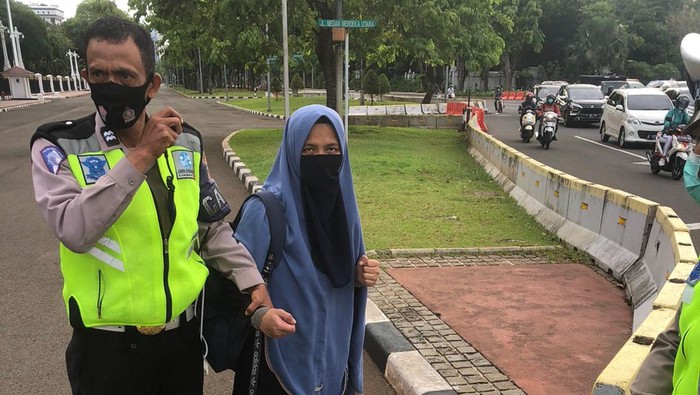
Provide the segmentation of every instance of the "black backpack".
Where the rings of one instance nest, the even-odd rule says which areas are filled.
[[[209,274],[205,283],[203,300],[204,306],[203,329],[202,335],[206,341],[207,349],[206,359],[216,373],[229,369],[234,370],[243,348],[249,337],[256,332],[250,321],[250,317],[245,315],[245,310],[251,300],[250,295],[241,293],[235,284],[215,269],[208,266]],[[235,219],[230,223],[234,233],[241,219],[244,205],[249,199],[260,198],[265,206],[270,232],[270,243],[262,275],[266,282],[272,271],[278,264],[282,254],[285,236],[285,218],[281,202],[273,193],[262,190],[255,194],[251,195],[243,202]]]

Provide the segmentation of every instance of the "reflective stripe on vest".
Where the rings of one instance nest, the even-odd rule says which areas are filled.
[[[77,302],[83,323],[88,327],[102,325],[157,325],[165,323],[180,313],[195,300],[202,288],[208,272],[201,259],[193,250],[198,230],[199,188],[201,153],[177,145],[170,148],[157,161],[163,183],[171,176],[174,187],[174,205],[177,209],[169,238],[165,238],[161,233],[155,201],[147,183],[143,182],[124,212],[87,253],[76,253],[60,245],[61,267],[64,279],[63,297],[67,307],[71,297]],[[123,150],[115,149],[108,151],[69,153],[67,158],[74,176],[82,188],[89,188],[109,169],[125,158]]]

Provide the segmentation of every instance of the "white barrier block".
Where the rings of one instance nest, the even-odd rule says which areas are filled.
[[[545,199],[547,176],[550,168],[539,162],[531,158],[528,158],[518,162],[518,172],[516,184],[532,197],[543,205],[544,205]]]
[[[406,104],[405,107],[405,111],[407,115],[423,115],[422,106],[421,104]]]
[[[447,111],[447,103],[438,103],[438,110],[439,114],[445,114]]]
[[[368,115],[368,111],[367,106],[350,106],[349,109],[349,116],[364,116]]]
[[[619,190],[610,189],[606,193],[605,203],[599,236],[592,244],[589,253],[597,259],[600,263],[604,263],[605,268],[611,270],[614,277],[620,280],[626,270],[642,255],[646,240],[645,233],[649,231],[658,204]]]
[[[401,104],[402,105],[389,105],[385,106],[386,108],[386,114],[389,115],[406,115],[406,112],[405,105]]]
[[[367,115],[371,116],[376,115],[386,115],[386,106],[368,106],[367,109],[368,110]]]
[[[437,114],[441,113],[439,111],[438,104],[421,104],[422,112],[425,114]],[[408,112],[408,107],[407,110]]]

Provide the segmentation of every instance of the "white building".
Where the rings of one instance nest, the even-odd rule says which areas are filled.
[[[47,22],[53,24],[61,24],[64,20],[64,12],[56,5],[49,5],[42,3],[32,3],[28,5],[36,15],[37,15]]]

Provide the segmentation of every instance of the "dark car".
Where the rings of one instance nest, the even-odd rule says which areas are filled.
[[[563,86],[560,89],[557,96],[559,103],[561,114],[561,118],[566,126],[570,126],[574,123],[599,123],[602,115],[605,98],[599,87],[595,85],[587,84],[572,84]]]

